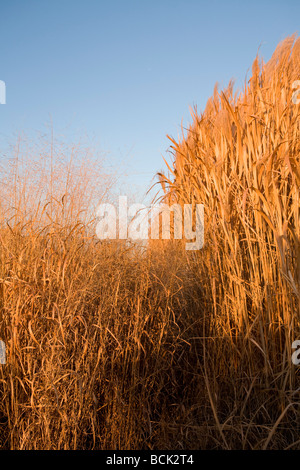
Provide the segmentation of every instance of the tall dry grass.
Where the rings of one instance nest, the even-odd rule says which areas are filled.
[[[256,58],[252,67],[252,75],[241,94],[233,93],[233,83],[224,91],[218,92],[217,86],[202,115],[193,111],[193,122],[185,136],[177,142],[171,138],[174,160],[168,175],[159,174],[165,193],[164,199],[170,203],[203,203],[205,208],[205,247],[197,255],[193,263],[201,288],[202,313],[206,318],[202,342],[205,353],[205,381],[215,421],[224,447],[231,447],[232,436],[227,438],[226,429],[239,436],[238,440],[243,446],[264,447],[300,446],[297,436],[299,429],[299,371],[291,361],[293,340],[300,338],[300,197],[300,106],[293,101],[293,83],[300,78],[300,40],[293,36],[280,43],[267,65]]]
[[[0,445],[2,449],[91,449],[150,448],[156,445],[164,446],[166,441],[162,431],[175,404],[180,402],[176,388],[176,357],[184,351],[185,339],[179,323],[182,315],[188,316],[187,299],[182,293],[182,281],[177,274],[184,268],[180,253],[172,253],[173,270],[171,276],[165,261],[172,256],[167,251],[161,259],[161,250],[154,250],[142,258],[123,241],[103,242],[96,237],[93,203],[114,202],[114,195],[110,190],[114,178],[105,174],[103,168],[88,160],[80,148],[63,149],[51,140],[30,148],[22,141],[17,142],[8,165],[2,168],[0,183],[5,190],[2,202],[0,224],[0,337],[7,345],[7,363],[0,366]]]
[[[300,78],[299,63],[300,43],[289,37],[277,50],[268,64],[254,63],[252,77],[241,95],[233,95],[233,87],[214,95],[201,115],[195,111],[193,124],[181,142],[173,142],[175,160],[168,177],[160,175],[167,203],[203,203],[205,207],[205,246],[197,253],[187,253],[180,241],[152,242],[143,257],[119,242],[107,243],[96,239],[92,206],[106,197],[112,180],[96,172],[96,165],[75,165],[74,152],[62,159],[65,152],[52,142],[41,147],[36,160],[28,150],[30,166],[18,146],[10,168],[1,177],[0,264],[0,338],[7,344],[7,364],[0,366],[0,447],[4,449],[221,449],[299,448],[299,371],[291,362],[291,342],[300,337],[299,316],[300,255],[299,250],[299,107],[291,102],[292,82]]]

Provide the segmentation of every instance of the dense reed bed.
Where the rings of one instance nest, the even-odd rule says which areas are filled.
[[[159,174],[165,191],[165,200],[171,203],[203,203],[205,208],[205,248],[198,253],[194,263],[202,293],[202,313],[206,318],[204,331],[207,369],[206,383],[215,417],[225,448],[228,444],[225,432],[227,428],[240,435],[240,442],[247,441],[256,447],[260,437],[269,427],[270,433],[261,447],[299,445],[295,441],[299,428],[299,370],[291,362],[292,342],[300,337],[299,325],[300,317],[300,111],[294,84],[300,78],[300,41],[293,36],[280,43],[269,63],[263,64],[257,57],[253,64],[251,77],[240,94],[233,94],[233,84],[219,94],[217,86],[202,115],[193,112],[193,122],[181,142],[171,139],[174,156],[173,169],[169,165],[170,175]],[[280,440],[280,429],[287,431]]]
[[[181,241],[152,241],[143,256],[120,241],[108,242],[97,240],[91,204],[107,198],[113,180],[108,175],[98,178],[94,167],[75,167],[72,158],[60,160],[56,167],[53,142],[47,150],[47,168],[32,163],[33,177],[29,178],[26,163],[21,172],[19,153],[13,159],[10,173],[2,178],[3,187],[10,187],[1,201],[0,254],[0,337],[7,344],[7,363],[0,366],[0,445],[2,449],[300,449],[299,370],[292,362],[292,342],[300,337],[300,234],[299,230],[300,142],[300,105],[294,104],[292,83],[300,78],[300,41],[289,38],[279,46],[266,66],[255,59],[251,78],[240,95],[234,95],[232,83],[223,93],[216,90],[201,116],[195,110],[191,127],[180,142],[171,139],[175,157],[167,175],[159,174],[166,203],[203,203],[205,208],[205,245],[199,252],[186,252]]]

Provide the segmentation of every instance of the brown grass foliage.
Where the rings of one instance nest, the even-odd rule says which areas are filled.
[[[291,362],[292,342],[299,338],[300,300],[300,106],[293,101],[293,83],[300,78],[300,41],[293,36],[282,42],[266,66],[256,58],[253,64],[252,75],[243,92],[234,96],[232,82],[226,90],[219,93],[217,86],[202,115],[193,111],[193,122],[182,142],[171,139],[174,156],[173,168],[169,167],[171,175],[159,175],[165,191],[164,199],[170,203],[203,203],[205,208],[205,248],[198,253],[194,263],[202,293],[201,298],[202,312],[205,316],[206,382],[211,404],[224,446],[228,445],[225,428],[240,435],[239,442],[266,448],[271,444],[284,447],[293,443],[299,430],[299,371]],[[263,443],[259,437],[270,432]]]
[[[2,178],[2,187],[9,188],[2,199],[0,237],[0,338],[7,344],[7,363],[0,366],[0,444],[3,449],[221,449],[299,448],[299,371],[291,362],[292,340],[300,338],[299,317],[300,260],[299,245],[299,189],[300,105],[292,104],[292,82],[300,78],[300,42],[288,37],[266,65],[254,61],[252,77],[241,95],[234,97],[232,85],[222,93],[215,92],[201,116],[194,112],[192,126],[181,142],[173,141],[174,165],[168,177],[160,175],[167,203],[203,203],[205,207],[205,246],[197,253],[185,252],[183,243],[176,241],[167,243],[153,242],[143,257],[119,242],[107,243],[96,239],[92,213],[87,210],[92,201],[104,199],[110,178],[90,180],[97,175],[94,167],[74,167],[72,158],[56,166],[52,143],[47,150],[47,169],[31,164],[32,176],[28,176],[28,164],[21,170],[18,150],[7,175]]]

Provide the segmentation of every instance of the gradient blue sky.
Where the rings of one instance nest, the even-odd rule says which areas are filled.
[[[19,132],[34,136],[35,131],[44,131],[51,115],[55,133],[64,134],[67,140],[76,141],[82,136],[98,149],[108,153],[108,158],[114,166],[127,167],[129,185],[147,187],[156,171],[164,167],[162,156],[166,154],[169,144],[166,134],[177,137],[180,132],[181,121],[185,127],[190,121],[189,106],[197,105],[199,110],[203,110],[217,80],[223,88],[233,77],[238,87],[242,85],[260,46],[260,54],[268,61],[279,41],[299,30],[300,0],[221,1],[181,0],[124,1],[80,0],[0,0],[0,79],[7,83],[7,105],[0,105],[0,145]]]

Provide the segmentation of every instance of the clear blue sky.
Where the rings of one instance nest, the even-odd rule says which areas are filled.
[[[76,140],[79,135],[83,135],[101,150],[107,152],[114,165],[125,161],[129,172],[128,183],[148,186],[153,175],[164,166],[162,158],[170,144],[165,134],[177,137],[180,132],[181,120],[185,126],[190,121],[189,106],[197,105],[202,111],[217,81],[224,87],[234,77],[238,86],[242,84],[260,46],[260,54],[268,61],[279,41],[299,30],[300,0],[205,1],[197,0],[109,0],[0,0],[0,79],[7,83],[7,105],[0,105],[0,144],[20,131],[33,136],[35,131],[43,131],[51,115],[55,132],[65,134],[67,139]]]

